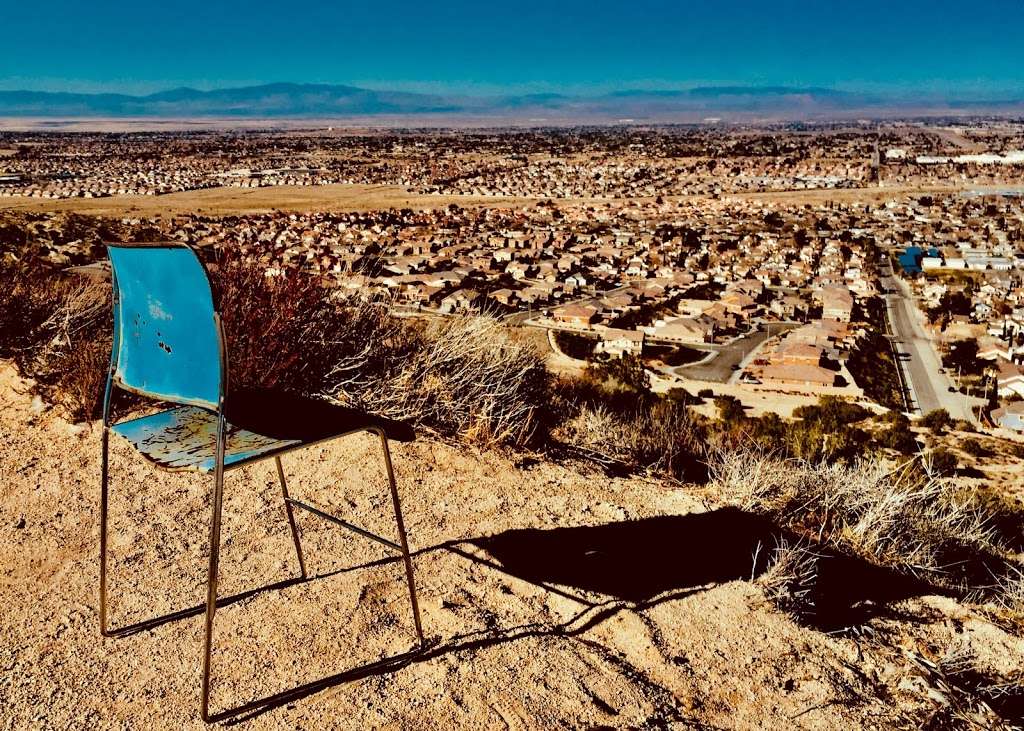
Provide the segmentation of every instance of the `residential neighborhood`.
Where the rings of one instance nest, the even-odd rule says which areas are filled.
[[[1024,396],[1024,217],[1020,184],[1024,167],[1011,152],[1024,144],[1024,127],[979,122],[968,130],[877,124],[871,130],[828,125],[797,131],[761,126],[485,131],[454,135],[410,130],[385,134],[338,130],[238,135],[211,132],[115,136],[99,134],[0,134],[0,200],[156,196],[193,189],[385,185],[435,204],[347,211],[276,211],[225,215],[198,210],[161,216],[121,215],[99,228],[176,240],[257,263],[271,277],[302,269],[347,295],[385,300],[412,317],[450,317],[483,312],[520,327],[580,338],[588,358],[641,357],[655,377],[654,388],[700,390],[710,382],[759,408],[768,393],[806,403],[828,394],[899,407],[914,415],[939,406],[976,423],[984,413],[1011,432],[1017,423],[1006,407]],[[8,234],[56,266],[82,265],[103,256],[100,234],[72,214],[14,207],[5,216]],[[999,155],[950,154],[952,142],[1000,150]],[[923,335],[917,351],[902,352],[903,344],[918,325]],[[909,323],[892,309],[895,293],[905,295]],[[886,193],[911,183],[920,194]],[[924,192],[953,178],[964,184]]]

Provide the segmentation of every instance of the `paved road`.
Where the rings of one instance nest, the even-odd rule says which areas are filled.
[[[778,335],[781,331],[793,328],[797,324],[779,323],[761,324],[756,330],[730,343],[717,346],[717,355],[709,361],[680,366],[674,369],[675,373],[685,378],[722,383],[726,383],[739,374],[739,369],[733,366],[742,366],[752,353],[759,348],[770,335]],[[710,350],[710,346],[686,344],[689,348]]]
[[[912,413],[924,414],[936,409],[945,408],[953,418],[974,421],[969,402],[961,393],[948,391],[953,384],[948,376],[940,373],[941,362],[919,319],[920,315],[906,283],[894,276],[886,264],[880,270],[882,286],[890,293],[885,296],[889,321],[904,377],[908,383],[911,399],[910,408]]]

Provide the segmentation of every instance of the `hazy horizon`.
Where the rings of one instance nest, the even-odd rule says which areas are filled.
[[[821,91],[877,97],[881,99],[927,99],[957,101],[995,101],[1024,98],[1024,86],[1002,86],[922,87],[908,88],[875,84],[855,85],[849,84],[827,85],[752,83],[742,81],[716,80],[681,83],[652,81],[632,84],[583,86],[579,85],[562,86],[524,83],[501,86],[481,84],[470,87],[451,86],[439,83],[413,82],[379,82],[354,80],[316,81],[290,78],[219,84],[170,83],[125,89],[103,85],[86,85],[63,88],[58,84],[39,82],[20,85],[14,82],[0,85],[0,92],[27,92],[48,94],[115,95],[142,97],[185,89],[204,93],[280,85],[349,87],[380,92],[393,92],[473,98],[542,95],[546,94],[584,98],[623,93],[643,93],[682,92],[711,89],[749,89],[752,93],[776,88],[794,92]]]
[[[684,89],[700,86],[790,86],[893,95],[912,93],[957,98],[991,99],[1024,93],[1023,57],[1016,31],[1024,22],[1024,5],[1001,0],[972,4],[912,1],[895,6],[875,0],[839,7],[797,0],[772,3],[736,2],[725,8],[702,3],[640,2],[625,7],[608,3],[485,5],[460,0],[438,7],[397,0],[385,14],[370,6],[309,5],[300,12],[284,12],[279,5],[259,0],[239,6],[184,1],[169,16],[164,8],[113,1],[88,6],[61,0],[47,5],[20,4],[5,10],[5,54],[0,63],[0,90],[144,94],[182,87],[209,90],[281,82],[342,84],[377,90],[479,95],[550,93],[591,95],[626,89]]]

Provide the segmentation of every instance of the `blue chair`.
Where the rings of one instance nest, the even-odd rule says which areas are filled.
[[[122,437],[155,466],[169,470],[191,470],[214,475],[207,588],[201,708],[202,718],[210,723],[209,696],[213,631],[216,610],[224,472],[260,460],[274,458],[302,579],[307,575],[293,507],[298,507],[380,543],[402,555],[420,650],[424,644],[410,553],[389,448],[389,439],[411,441],[413,431],[403,424],[312,399],[281,392],[229,387],[226,343],[206,271],[190,247],[173,243],[115,243],[107,245],[112,271],[114,322],[113,345],[103,404],[100,559],[100,623],[103,636],[113,636],[126,631],[109,629],[107,613],[108,456],[110,431]],[[399,541],[391,541],[289,496],[280,455],[308,445],[359,432],[370,432],[379,436],[391,493]],[[154,414],[112,424],[109,411],[114,387],[174,405]]]

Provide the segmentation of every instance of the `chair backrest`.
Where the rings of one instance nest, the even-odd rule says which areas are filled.
[[[194,252],[186,245],[174,243],[146,244],[110,243],[107,247],[112,266],[112,282],[114,293],[113,380],[119,387],[161,400],[218,409],[225,375],[220,325],[206,271]]]

